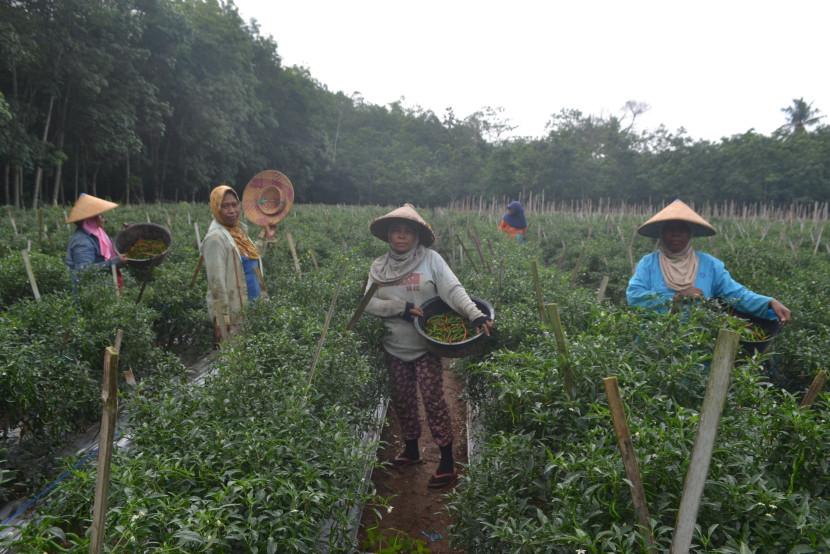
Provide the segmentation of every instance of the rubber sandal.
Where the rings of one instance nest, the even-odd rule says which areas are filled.
[[[388,462],[392,467],[401,468],[406,467],[412,465],[419,464],[422,462],[422,458],[417,458],[413,459],[402,456],[398,456],[389,459]]]
[[[432,475],[429,481],[428,486],[430,488],[443,488],[451,485],[455,483],[458,479],[458,473],[456,468],[454,468],[452,473],[440,474],[440,475],[436,473]]]

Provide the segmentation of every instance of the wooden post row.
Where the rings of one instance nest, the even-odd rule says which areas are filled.
[[[620,394],[618,382],[616,377],[611,376],[602,380],[608,400],[613,423],[626,474],[630,482],[632,499],[639,524],[646,535],[648,545],[653,548],[653,539],[649,522],[649,513],[644,488],[632,442],[630,432]]]
[[[103,544],[105,533],[105,522],[110,476],[113,442],[117,413],[117,373],[119,353],[114,347],[107,347],[104,360],[104,377],[102,394],[103,406],[103,412],[99,438],[99,451],[90,544],[90,554],[100,554],[103,550]]]
[[[739,333],[726,329],[720,329],[710,369],[710,373],[699,420],[699,424],[688,468],[677,516],[670,554],[686,554],[689,550],[694,533],[696,520],[714,448],[717,430],[725,401],[739,342]]]

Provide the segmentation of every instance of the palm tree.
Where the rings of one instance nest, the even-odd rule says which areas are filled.
[[[780,110],[787,115],[788,122],[780,130],[788,130],[792,133],[805,130],[806,127],[816,125],[825,116],[818,116],[820,110],[812,108],[812,101],[809,105],[801,98],[797,99],[793,99],[793,106],[789,106]]]

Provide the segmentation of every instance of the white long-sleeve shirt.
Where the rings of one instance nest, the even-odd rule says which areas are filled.
[[[486,315],[479,310],[443,258],[435,251],[428,249],[426,255],[419,265],[404,279],[397,284],[386,286],[380,286],[365,310],[372,315],[382,318],[388,332],[383,341],[384,348],[392,355],[406,362],[415,360],[428,352],[425,341],[418,333],[412,321],[405,320],[401,317],[408,301],[417,307],[437,295],[455,311],[471,321]],[[373,282],[369,279],[366,290]]]

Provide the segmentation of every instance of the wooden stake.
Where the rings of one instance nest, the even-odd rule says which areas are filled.
[[[110,266],[111,268],[111,272],[115,288],[116,294],[117,296],[121,296],[121,290],[118,286],[118,282],[117,269],[114,263]],[[142,293],[143,291],[143,286],[142,288]]]
[[[537,260],[531,260],[531,267],[535,288],[537,301],[537,305],[540,313],[540,317],[542,324],[546,323],[546,314],[541,292],[540,282],[538,274],[537,264]]]
[[[99,554],[103,552],[103,543],[105,535],[105,523],[110,476],[114,434],[117,414],[117,371],[119,356],[119,351],[112,347],[107,347],[104,360],[104,378],[102,395],[103,405],[103,414],[100,428],[98,461],[89,554]]]
[[[310,387],[316,368],[319,357],[333,313],[337,299],[348,264],[348,259],[344,259],[341,271],[337,286],[334,293],[330,307],[326,317],[321,335],[314,357],[307,381],[307,388]]]
[[[471,257],[468,250],[464,244],[460,236],[456,235],[456,237],[460,245],[464,255],[469,261],[475,272],[478,273],[478,270]]]
[[[826,382],[826,370],[822,370],[815,377],[808,391],[800,404],[800,408],[805,409],[809,409]]]
[[[313,250],[309,250],[310,254],[315,270],[319,270],[319,268],[315,253]]]
[[[609,281],[609,276],[603,276],[599,289],[597,299],[597,303],[601,303],[603,301],[605,292]]]
[[[301,271],[296,251],[294,244],[293,239],[290,233],[286,233],[286,237],[287,239],[297,275],[301,277]]]
[[[630,482],[632,499],[639,524],[645,534],[649,548],[654,546],[649,520],[649,513],[643,484],[634,450],[629,428],[620,394],[618,382],[615,376],[603,378],[603,383],[608,400],[613,423],[626,474]]]
[[[739,343],[739,333],[726,329],[720,329],[710,369],[710,374],[699,420],[699,425],[687,472],[677,517],[670,554],[684,554],[688,553],[694,532],[696,520],[712,455],[719,422],[722,412]]]
[[[198,222],[193,222],[196,238],[197,248],[200,252],[201,250],[201,240],[199,231]]]
[[[576,282],[584,255],[587,248],[583,245],[579,255],[577,262],[573,270],[569,286],[569,290],[573,290],[576,286]]]
[[[203,264],[204,260],[203,256],[200,256],[193,274],[191,281],[189,285],[189,289],[192,289],[196,282],[197,278],[198,275]]]
[[[558,305],[554,303],[547,304],[548,315],[548,319],[551,323],[559,352],[563,359],[563,364],[562,371],[564,379],[565,388],[569,398],[574,399],[575,377],[569,359],[566,340],[564,334],[558,309]]]
[[[372,283],[367,292],[362,297],[355,312],[345,328],[348,331],[352,331],[356,325],[360,316],[379,287],[377,283]],[[363,290],[365,287],[367,280],[364,283]]]
[[[488,273],[492,274],[492,269],[490,265],[486,260],[483,254],[481,247],[480,242],[477,236],[477,230],[475,235],[470,233],[468,229],[468,237],[470,237],[475,246],[480,259],[483,265],[487,267]],[[475,232],[475,226],[474,229]]]
[[[37,301],[40,301],[40,295],[32,268],[28,253],[25,249],[22,253],[23,258],[28,277],[34,296]]]

